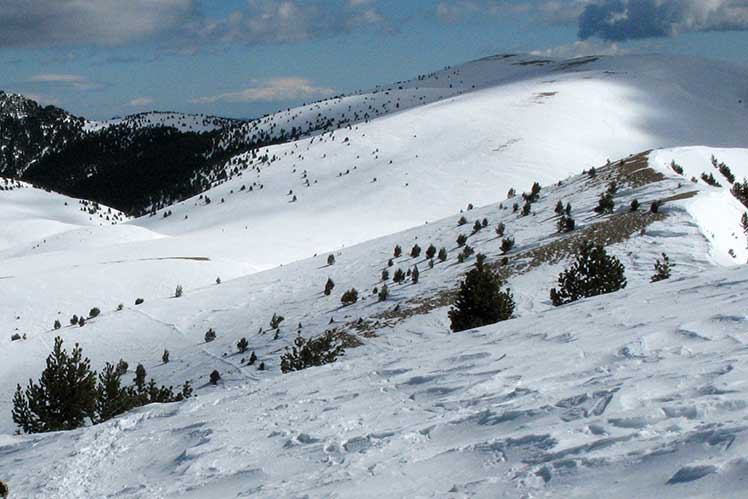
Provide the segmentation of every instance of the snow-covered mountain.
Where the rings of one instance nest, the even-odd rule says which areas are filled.
[[[745,128],[748,69],[699,60],[643,56],[551,60],[522,56],[500,56],[282,112],[248,123],[231,123],[205,132],[226,157],[212,156],[201,174],[202,192],[133,220],[103,204],[86,202],[12,180],[0,184],[0,261],[0,323],[7,327],[0,346],[0,476],[18,497],[601,497],[741,497],[745,462],[746,376],[741,364],[745,339],[748,243],[741,219],[748,201],[737,194],[748,175],[748,136]],[[148,405],[101,424],[61,433],[17,435],[10,413],[15,385],[38,377],[56,335],[81,346],[96,370],[125,358],[128,383],[138,362],[162,385],[192,382],[196,397],[180,403]],[[515,296],[515,319],[474,330],[450,334],[447,316],[461,280],[477,259],[463,252],[466,245],[482,255]],[[624,291],[555,308],[548,292],[585,239],[601,243],[624,264],[628,285]],[[299,333],[312,338],[330,330],[349,347],[335,364],[282,375],[279,357]],[[652,284],[653,264],[665,252],[674,264],[671,280]],[[192,123],[183,117],[146,114],[135,128],[162,129],[157,123]],[[556,205],[561,202],[575,222],[574,231],[559,232]],[[594,210],[604,192],[612,192],[613,212],[601,215]],[[394,272],[419,270],[419,282],[392,283]],[[525,213],[523,196],[537,180],[543,188]],[[69,321],[95,308],[102,312],[81,326]],[[445,262],[424,256],[430,245],[446,251]],[[359,301],[342,307],[341,294],[356,288]],[[274,313],[285,317],[276,332],[269,326]],[[213,369],[222,377],[216,387],[207,381]],[[248,339],[248,352],[237,353],[239,339]],[[503,237],[516,241],[511,250],[501,249]],[[328,278],[335,283],[329,296],[322,293]],[[113,122],[93,134],[128,125]],[[390,296],[377,298],[385,283]]]

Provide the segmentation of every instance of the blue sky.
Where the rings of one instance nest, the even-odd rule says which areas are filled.
[[[567,57],[592,53],[665,52],[696,55],[748,65],[748,0],[493,0],[127,0],[0,0],[0,89],[22,93],[86,117],[97,119],[155,109],[250,117],[319,98],[407,78],[453,64],[501,52],[537,52]]]

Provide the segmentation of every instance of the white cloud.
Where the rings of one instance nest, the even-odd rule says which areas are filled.
[[[68,87],[80,90],[96,90],[104,87],[103,83],[94,82],[83,76],[74,74],[45,73],[32,76],[27,83],[41,84]]]
[[[225,41],[252,44],[277,44],[292,43],[351,31],[361,27],[382,24],[386,18],[372,5],[372,1],[350,0],[340,9],[326,1],[302,2],[298,0],[248,0],[246,9],[233,12],[225,20],[205,23],[201,29],[202,36],[219,39]]]
[[[268,80],[263,82],[253,81],[251,86],[245,89],[221,94],[214,96],[203,97],[195,99],[191,102],[198,104],[210,104],[218,102],[234,102],[238,103],[261,102],[272,102],[323,97],[333,95],[337,92],[333,88],[316,86],[308,79],[297,77],[285,77]]]
[[[531,54],[536,55],[565,59],[588,56],[599,55],[620,55],[629,53],[629,51],[621,47],[616,43],[597,42],[589,40],[584,40],[551,48],[549,49],[532,51]]]
[[[128,106],[133,107],[144,107],[153,105],[155,101],[152,97],[141,97],[130,100],[128,103]]]

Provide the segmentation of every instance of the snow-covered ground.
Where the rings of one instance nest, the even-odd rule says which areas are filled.
[[[0,380],[0,474],[16,497],[602,497],[740,497],[745,469],[746,376],[740,362],[746,340],[747,240],[738,222],[744,210],[710,160],[724,161],[741,181],[748,173],[748,140],[744,126],[748,71],[713,63],[638,56],[566,62],[490,59],[447,70],[462,87],[434,75],[423,77],[443,93],[425,105],[405,106],[339,130],[260,150],[271,162],[243,154],[226,166],[231,178],[201,195],[146,218],[112,225],[106,206],[89,215],[76,200],[30,187],[0,192],[2,283],[0,287]],[[10,409],[15,384],[38,377],[57,334],[70,346],[79,342],[96,369],[124,357],[132,368],[140,362],[161,385],[193,381],[197,397],[184,403],[145,407],[101,425],[57,434],[14,437]],[[448,333],[448,297],[475,260],[458,263],[458,234],[496,265],[503,257],[495,230],[500,222],[516,243],[502,272],[517,301],[516,319],[472,332]],[[626,266],[627,290],[555,309],[547,295],[580,239],[602,238]],[[308,338],[333,327],[364,342],[334,365],[285,376],[279,372],[279,355],[299,331]],[[618,182],[615,214],[601,217],[592,210],[612,179]],[[654,262],[665,251],[675,265],[671,282],[649,284]],[[570,203],[577,230],[568,235],[556,233],[556,202]],[[430,268],[424,255],[409,257],[412,245],[446,247],[449,259]],[[544,186],[528,217],[512,210],[535,180]],[[235,344],[244,336],[267,370],[244,364]],[[419,267],[419,284],[393,285],[392,273]],[[67,326],[72,314],[85,315],[94,306],[103,313],[82,327]],[[382,270],[389,269],[390,298],[379,303],[372,289],[382,287]],[[360,302],[341,308],[340,294],[355,286]],[[274,312],[285,316],[278,339],[267,329]],[[407,90],[418,83],[405,82],[370,95]],[[710,187],[698,178],[712,172],[724,187]],[[219,370],[223,380],[216,388],[206,383],[213,368]],[[654,200],[666,200],[657,216],[647,211]],[[712,145],[640,153],[652,147]],[[336,285],[330,297],[321,293],[328,276]],[[209,327],[218,333],[215,342],[203,342]],[[404,255],[387,264],[398,243]],[[642,203],[639,213],[628,212],[634,198]],[[473,223],[486,219],[487,226],[473,234]],[[164,348],[172,352],[169,364],[160,362]],[[176,285],[184,286],[184,296],[173,298]],[[26,334],[26,339],[10,342],[11,333]],[[65,327],[52,331],[56,318]]]
[[[572,66],[560,62],[535,64],[504,59],[481,60],[453,69],[468,88],[459,95],[317,136],[260,150],[257,160],[245,154],[228,163],[226,171],[238,171],[232,178],[207,192],[210,205],[198,196],[162,210],[154,217],[133,222],[158,232],[176,236],[190,247],[209,245],[205,250],[264,269],[348,246],[448,216],[467,206],[493,203],[511,188],[526,189],[535,180],[546,185],[593,166],[653,148],[695,145],[746,147],[748,135],[744,124],[748,115],[748,70],[704,61],[658,56],[607,57]],[[397,98],[382,92],[375,94],[378,106]],[[430,83],[448,88],[446,76]],[[277,161],[262,163],[261,156],[277,157]],[[409,85],[430,85],[416,80]],[[163,219],[163,211],[173,214]]]
[[[85,131],[94,132],[114,125],[125,125],[132,128],[165,127],[172,127],[184,132],[193,132],[198,133],[216,130],[236,122],[235,120],[200,114],[189,114],[173,112],[147,112],[127,116],[123,118],[114,118],[109,120],[93,121],[86,121],[83,127]]]
[[[450,334],[444,316],[412,320],[350,354],[334,365],[282,376],[232,375],[220,386],[201,389],[197,398],[178,404],[148,406],[101,425],[82,430],[29,437],[4,436],[0,450],[0,471],[20,498],[170,497],[493,497],[743,497],[748,447],[746,367],[748,268],[705,272],[629,290],[469,332]]]

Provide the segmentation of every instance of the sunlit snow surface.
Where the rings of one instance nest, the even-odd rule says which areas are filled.
[[[8,482],[14,498],[310,497],[742,497],[747,469],[745,344],[748,339],[748,251],[739,220],[743,209],[711,163],[711,155],[728,164],[739,181],[748,176],[746,114],[747,72],[719,64],[648,57],[607,58],[561,69],[561,63],[513,65],[511,59],[473,62],[460,69],[467,88],[450,97],[341,130],[268,149],[281,160],[241,174],[207,192],[211,203],[197,197],[168,208],[173,212],[114,225],[80,210],[77,200],[31,188],[0,192],[0,319],[5,328],[0,347],[0,478]],[[622,292],[554,309],[547,296],[565,262],[541,265],[508,280],[517,302],[517,319],[474,331],[451,335],[445,306],[396,322],[380,318],[396,306],[453,289],[475,259],[457,264],[457,235],[494,261],[501,257],[494,228],[502,221],[517,245],[509,257],[564,237],[556,233],[555,202],[571,203],[578,230],[606,221],[592,211],[605,187],[580,171],[661,146],[648,157],[650,166],[665,177],[640,187],[622,185],[614,198],[620,214],[637,198],[645,212],[653,200],[677,196],[661,210],[666,217],[608,249],[625,263],[629,286]],[[141,362],[160,384],[194,383],[197,397],[184,403],[144,407],[102,425],[56,434],[15,437],[9,404],[16,384],[37,377],[58,333],[69,348],[78,341],[96,369],[124,357],[133,367]],[[378,325],[375,335],[334,365],[281,376],[278,357],[299,329],[306,337],[359,320]],[[390,269],[420,267],[420,283],[392,286],[389,300],[380,304],[372,294],[397,243],[404,251]],[[407,256],[415,243],[447,248],[450,259],[430,269],[424,257]],[[535,179],[545,185],[530,217],[511,210]],[[665,251],[676,265],[672,280],[650,285],[654,261]],[[234,345],[244,336],[268,370],[244,367]],[[66,326],[71,315],[84,315],[96,305],[103,313],[82,328]],[[274,312],[286,316],[278,340],[265,331]],[[363,300],[341,309],[340,294],[355,286]],[[712,172],[723,188],[690,182]],[[329,298],[321,293],[328,276],[337,284]],[[213,368],[223,379],[216,388],[206,383]],[[471,236],[473,222],[485,218],[489,226]],[[216,342],[203,343],[208,327],[217,330]],[[669,168],[673,159],[685,169],[682,177]],[[178,283],[185,287],[182,298],[172,298]],[[10,342],[12,333],[27,334],[27,340]],[[163,349],[171,351],[171,362],[161,364]],[[516,198],[504,199],[510,186],[518,189]],[[325,264],[330,251],[336,255],[335,266]],[[51,331],[56,318],[66,327]]]

